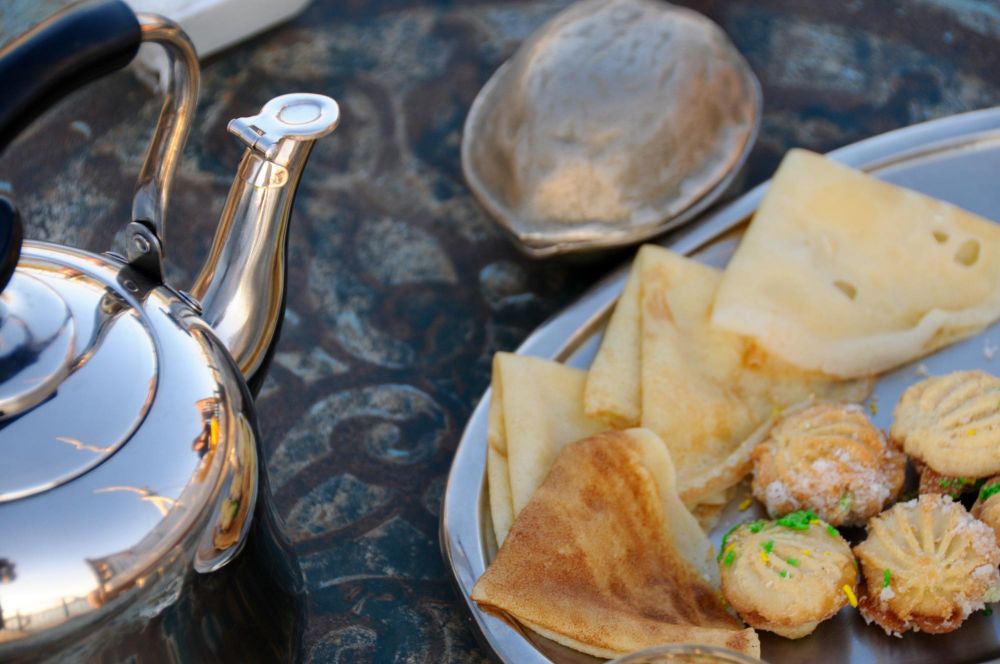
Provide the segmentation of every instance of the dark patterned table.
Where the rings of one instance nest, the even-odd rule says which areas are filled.
[[[262,431],[277,502],[301,555],[310,601],[304,656],[316,662],[423,662],[484,660],[450,585],[438,546],[438,513],[446,473],[464,422],[489,380],[490,357],[497,350],[509,349],[612,266],[612,259],[586,263],[532,262],[514,251],[469,193],[460,175],[459,146],[464,115],[480,86],[529,33],[567,3],[563,0],[512,2],[317,0],[299,20],[213,58],[206,66],[198,119],[176,185],[167,235],[171,280],[187,285],[204,258],[241,149],[224,131],[228,118],[251,113],[272,96],[295,89],[328,93],[342,102],[343,122],[334,136],[319,143],[303,181],[291,230],[288,314],[273,369],[258,401]],[[899,126],[1000,103],[1000,3],[971,0],[859,0],[807,3],[800,0],[694,0],[683,2],[720,22],[748,58],[764,85],[765,113],[761,136],[749,164],[748,185],[765,179],[791,145],[826,150]],[[76,94],[40,121],[0,160],[0,192],[14,194],[26,218],[29,236],[101,250],[114,244],[128,214],[131,190],[161,102],[126,72]],[[5,0],[0,5],[0,42],[64,3],[59,0]]]

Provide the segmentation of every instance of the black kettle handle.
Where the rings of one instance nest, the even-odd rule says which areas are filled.
[[[15,39],[0,50],[0,155],[31,121],[68,94],[94,80],[128,65],[136,55],[143,38],[138,17],[122,0],[88,0],[70,5]],[[0,196],[0,291],[9,282],[20,255],[23,231],[19,216],[12,202]]]
[[[24,127],[48,108],[74,90],[97,78],[124,67],[135,57],[141,42],[141,29],[135,13],[122,0],[93,0],[69,6],[22,35],[0,50],[0,154]]]

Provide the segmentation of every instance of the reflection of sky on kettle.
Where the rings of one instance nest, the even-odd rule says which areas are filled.
[[[93,591],[98,581],[92,568],[86,561],[107,558],[134,546],[163,519],[162,505],[181,490],[156,492],[158,501],[140,489],[131,487],[106,487],[110,490],[102,494],[100,488],[94,490],[93,494],[100,494],[97,501],[78,500],[65,508],[73,513],[72,523],[55,533],[43,515],[39,515],[19,541],[3,541],[0,555],[16,564],[19,574],[13,583],[0,585],[0,607],[17,606],[22,613],[47,609],[53,606],[50,589],[56,587],[64,598],[85,597]],[[82,554],[71,564],[67,564],[60,551],[61,547],[71,547]],[[119,523],[115,529],[94,527],[111,513]],[[49,545],[42,551],[37,542],[45,542]]]
[[[87,277],[77,276],[57,286],[61,299],[69,308],[79,341],[69,373],[48,398],[33,409],[3,423],[0,446],[4,459],[4,472],[0,477],[0,502],[29,495],[63,483],[94,467],[129,439],[148,412],[156,392],[157,366],[154,343],[142,317],[120,297],[109,298],[106,287]],[[59,276],[40,270],[30,270],[39,280],[54,285]]]
[[[193,441],[188,448],[193,452],[184,459],[175,457],[170,460],[178,481],[167,486],[155,488],[113,484],[101,486],[97,482],[106,466],[102,466],[72,484],[78,494],[86,485],[97,500],[71,500],[67,508],[73,512],[69,527],[53,533],[43,514],[29,520],[32,532],[21,531],[20,541],[0,543],[0,555],[14,563],[30,560],[31,564],[18,566],[22,572],[14,582],[0,585],[0,606],[17,606],[21,613],[44,612],[87,597],[102,583],[96,572],[106,561],[139,559],[143,543],[152,532],[169,524],[165,517],[182,507],[180,499],[194,468],[202,463],[199,442],[204,437],[204,428],[197,428],[193,419],[177,423],[179,438]],[[189,403],[188,407],[208,417],[209,429],[219,435],[215,410],[220,402],[216,396]],[[67,564],[59,551],[63,546],[72,548],[80,553],[72,564]],[[137,464],[144,459],[126,445],[115,458],[132,456]],[[94,527],[111,515],[116,519],[115,528]],[[49,589],[58,587],[62,599],[54,604]],[[44,551],[39,552],[38,541],[48,543]]]
[[[40,593],[32,588],[30,576],[28,579],[21,579],[15,584],[0,586],[0,610],[5,606],[18,606],[23,619],[30,619],[30,614],[58,607],[61,604],[50,604],[48,595],[44,592]],[[47,587],[51,584],[55,584],[64,589],[67,603],[79,598],[86,598],[94,585],[94,572],[84,564],[77,568],[61,568],[56,574],[47,574],[44,579],[39,580],[39,587]],[[9,615],[5,610],[4,619],[13,626],[17,624],[15,615]]]

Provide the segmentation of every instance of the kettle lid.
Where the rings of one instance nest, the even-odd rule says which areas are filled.
[[[146,317],[118,291],[82,272],[68,270],[65,266],[26,261],[0,295],[0,444],[4,460],[4,472],[0,474],[0,504],[53,489],[98,465],[120,448],[143,421],[155,396],[158,377],[156,350]]]

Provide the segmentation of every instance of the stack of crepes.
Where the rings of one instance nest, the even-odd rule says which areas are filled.
[[[589,653],[619,652],[610,643],[585,640],[592,631],[569,628],[609,620],[608,613],[563,615],[563,622],[543,622],[501,598],[520,583],[535,584],[554,564],[546,555],[517,553],[527,536],[504,540],[518,531],[542,528],[552,512],[539,508],[530,522],[519,517],[533,506],[557,458],[562,466],[587,465],[586,446],[565,446],[599,432],[641,426],[659,439],[676,471],[676,484],[668,483],[684,504],[661,521],[645,520],[645,538],[661,527],[668,543],[693,513],[706,529],[713,524],[734,487],[750,471],[750,452],[766,435],[771,418],[784,409],[814,398],[858,402],[868,394],[874,375],[977,332],[1000,317],[1000,226],[949,204],[893,186],[805,151],[788,154],[725,272],[656,246],[644,246],[639,252],[589,372],[534,358],[499,353],[494,362],[487,470],[494,531],[502,549],[474,596],[485,606],[500,609]],[[573,546],[573,538],[604,539],[591,530],[632,510],[622,489],[590,504],[590,490],[573,493],[592,514],[545,537],[552,551]],[[614,568],[631,565],[635,559],[585,553],[586,566],[573,568],[595,583]],[[504,560],[521,568],[520,580],[497,585],[484,583]],[[688,576],[649,583],[666,597],[690,592]],[[704,551],[673,545],[678,559],[703,572]],[[621,616],[647,615],[610,581]],[[590,480],[594,492],[603,482],[628,483],[633,480],[610,474]],[[658,641],[628,644],[637,647],[678,640],[663,632]],[[674,615],[660,618],[665,625],[690,624]],[[697,617],[693,623],[714,629],[723,625]]]

